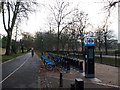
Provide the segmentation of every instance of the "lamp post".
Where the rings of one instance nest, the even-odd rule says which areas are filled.
[[[21,38],[20,41],[22,53],[24,53],[24,47],[23,40]]]
[[[84,34],[82,33],[81,32],[80,36],[82,48],[82,54],[84,50],[84,49],[83,45],[84,47]]]
[[[43,37],[41,41],[42,41],[42,54],[43,52]]]

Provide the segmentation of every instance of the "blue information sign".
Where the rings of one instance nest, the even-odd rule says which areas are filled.
[[[84,45],[87,46],[95,46],[94,38],[90,37],[88,37],[84,39]]]

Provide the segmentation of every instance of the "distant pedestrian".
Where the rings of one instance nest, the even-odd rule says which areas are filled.
[[[34,49],[32,47],[31,52],[33,58],[34,55]]]

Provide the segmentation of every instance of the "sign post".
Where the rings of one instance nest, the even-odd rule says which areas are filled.
[[[95,44],[94,39],[93,37],[87,37],[84,39],[85,51],[85,77],[88,78],[94,78],[95,77],[94,72],[95,74],[94,69],[94,48]]]

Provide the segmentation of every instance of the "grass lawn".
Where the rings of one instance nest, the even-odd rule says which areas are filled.
[[[119,66],[118,58],[116,61],[114,58],[102,58],[102,61],[101,58],[97,57],[95,57],[95,62],[104,64],[114,66]]]
[[[37,57],[41,57],[41,52],[39,51],[35,51],[35,53],[39,56]]]
[[[14,58],[18,56],[20,56],[26,53],[16,53],[18,54],[6,55],[2,55],[2,62],[4,62]]]
[[[115,50],[113,51],[109,51],[108,49],[108,55],[116,56],[115,55]],[[120,51],[116,50],[116,53],[119,57],[120,55]],[[94,53],[99,55],[101,53],[98,51],[94,51],[96,52]],[[103,56],[104,54],[105,56],[105,51],[101,51]]]

